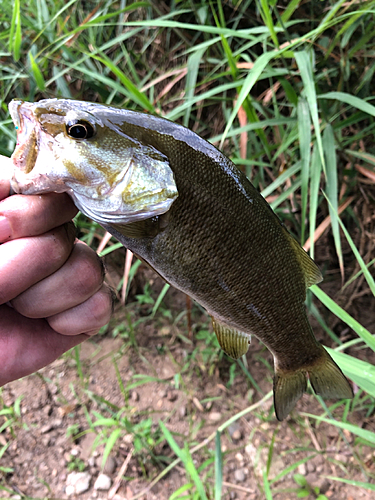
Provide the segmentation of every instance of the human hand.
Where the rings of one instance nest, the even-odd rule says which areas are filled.
[[[104,275],[103,267],[95,252],[82,242],[75,240],[75,229],[71,220],[77,211],[68,195],[51,193],[40,196],[9,195],[10,185],[11,163],[8,158],[0,156],[0,385],[32,373],[50,363],[63,353],[99,331],[110,319],[112,304],[112,295],[107,285],[103,283]]]

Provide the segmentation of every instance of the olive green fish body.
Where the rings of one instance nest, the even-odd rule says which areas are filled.
[[[325,397],[351,397],[352,391],[341,371],[314,337],[304,307],[307,288],[321,280],[321,274],[315,264],[288,232],[263,198],[244,175],[217,149],[186,128],[153,116],[93,104],[62,100],[49,100],[32,105],[15,103],[11,114],[22,130],[19,134],[25,145],[37,134],[31,124],[34,114],[39,130],[39,142],[53,138],[59,147],[53,148],[53,156],[63,165],[58,172],[48,174],[49,182],[45,181],[44,163],[39,163],[25,149],[14,152],[15,172],[14,188],[24,193],[49,190],[65,176],[69,192],[80,209],[99,222],[120,241],[159,273],[165,280],[192,297],[209,312],[220,344],[230,356],[237,358],[247,351],[251,333],[260,339],[273,353],[275,361],[274,398],[277,417],[283,420],[306,389],[308,376],[315,391]],[[72,128],[83,124],[93,137],[66,140]],[[105,169],[102,157],[115,166],[112,173],[103,180]],[[113,202],[110,208],[101,209],[107,191]],[[118,200],[115,195],[126,184],[126,193]],[[25,134],[27,122],[32,132]],[[76,105],[76,115],[70,110]]]

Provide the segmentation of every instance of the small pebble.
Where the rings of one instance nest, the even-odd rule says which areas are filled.
[[[132,401],[135,402],[139,401],[139,395],[136,391],[132,391],[131,396]]]
[[[45,434],[52,430],[53,428],[52,423],[47,423],[49,424],[45,424],[42,428],[41,426],[40,432],[41,434]]]
[[[104,474],[99,474],[99,475],[94,484],[94,490],[108,491],[110,489],[111,485],[111,479],[108,475]]]
[[[185,417],[187,415],[187,411],[186,406],[185,407],[184,405],[180,407],[179,412],[179,413],[181,417]]]
[[[221,413],[213,411],[208,416],[209,420],[214,421],[212,422],[217,422],[221,420],[222,418],[222,417]]]
[[[308,461],[306,465],[308,473],[314,472],[316,467],[315,468],[315,464],[311,461]]]
[[[133,442],[133,435],[131,434],[126,434],[123,438],[123,442],[127,444],[132,444]]]
[[[65,491],[66,495],[69,497],[74,495],[75,493],[75,487],[71,485],[67,485],[69,486],[66,486]]]
[[[307,472],[306,465],[303,463],[298,466],[298,473],[304,476],[305,476]]]
[[[66,487],[66,494],[69,496],[74,495],[72,494],[78,495],[87,491],[90,487],[91,475],[86,472],[72,472],[67,476]]]
[[[234,477],[237,482],[244,482],[245,480],[245,474],[243,470],[244,469],[236,469],[234,473]]]
[[[232,439],[235,441],[237,441],[241,439],[242,435],[240,430],[235,430],[232,435]]]
[[[173,391],[169,390],[167,393],[167,400],[171,402],[174,402],[177,398],[177,394]]]
[[[192,401],[193,403],[199,411],[203,412],[204,410],[204,409],[202,405],[198,399],[197,397],[193,397]]]
[[[104,466],[103,471],[105,473],[111,475],[115,470],[117,465],[116,460],[112,455],[109,455]]]

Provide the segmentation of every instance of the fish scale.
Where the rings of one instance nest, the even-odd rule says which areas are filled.
[[[275,367],[274,388],[274,402],[277,419],[284,419],[305,391],[309,378],[315,392],[327,398],[352,398],[352,389],[339,368],[313,334],[304,306],[307,287],[323,279],[316,265],[288,232],[263,198],[241,171],[216,148],[193,132],[179,125],[158,117],[81,101],[50,99],[35,103],[11,102],[10,111],[18,130],[18,145],[13,155],[14,167],[13,190],[25,194],[35,194],[48,191],[67,192],[81,211],[98,222],[169,283],[191,296],[211,314],[213,327],[222,348],[230,356],[238,358],[247,352],[251,334],[260,339],[273,354]]]

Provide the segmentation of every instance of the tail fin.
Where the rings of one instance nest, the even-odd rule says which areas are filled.
[[[315,393],[325,398],[349,399],[353,397],[353,392],[349,383],[338,366],[333,360],[326,350],[321,345],[321,355],[313,364],[300,368],[296,371],[283,372],[275,365],[274,392],[274,406],[277,419],[281,421],[288,415],[307,388],[307,375],[309,379]]]

